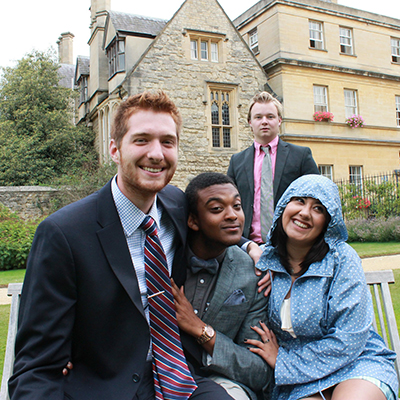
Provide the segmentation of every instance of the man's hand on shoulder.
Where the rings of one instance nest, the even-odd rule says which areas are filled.
[[[255,268],[255,274],[258,276],[262,276],[258,283],[259,288],[258,289],[258,293],[261,293],[265,289],[264,296],[268,296],[271,290],[271,283],[270,274],[268,273],[263,276],[262,275],[262,271],[258,270],[260,269]],[[250,241],[248,245],[247,246],[247,252],[249,255],[253,260],[255,265],[256,265],[260,258],[262,254],[263,250],[254,242]]]
[[[258,245],[254,242],[250,241],[247,246],[247,252],[254,262],[254,264],[257,264],[263,252],[259,245]],[[260,273],[261,274],[256,274],[258,275],[262,274]]]

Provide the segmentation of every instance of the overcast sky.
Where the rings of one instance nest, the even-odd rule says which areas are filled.
[[[2,0],[2,4],[0,16],[0,35],[1,39],[0,66],[14,66],[15,62],[34,49],[43,51],[52,47],[57,48],[56,43],[61,33],[70,32],[74,34],[74,61],[78,55],[89,55],[89,49],[87,43],[89,36],[90,11],[89,13],[90,0],[70,0],[66,1],[52,0]],[[166,19],[170,19],[184,1],[182,0],[111,0],[111,10],[120,11],[129,13]],[[400,0],[337,0],[340,4],[400,19]],[[252,0],[218,0],[230,18],[234,19],[258,1]]]

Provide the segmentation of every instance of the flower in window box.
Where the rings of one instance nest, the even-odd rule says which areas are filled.
[[[351,117],[347,118],[345,122],[349,126],[353,129],[356,128],[363,127],[365,121],[361,115],[352,115]]]
[[[319,122],[322,121],[333,121],[334,116],[333,113],[325,111],[318,111],[313,114],[313,116],[314,120]]]

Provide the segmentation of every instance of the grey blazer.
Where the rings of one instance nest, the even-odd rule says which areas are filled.
[[[283,141],[279,139],[277,150],[275,169],[275,173],[273,185],[274,191],[274,207],[287,188],[294,180],[303,175],[310,174],[319,174],[318,168],[312,156],[310,148],[294,145]],[[227,174],[235,181],[241,196],[242,204],[245,216],[245,223],[243,237],[249,237],[253,214],[254,192],[254,153],[255,151],[254,144],[243,151],[232,156],[230,162]]]
[[[228,248],[219,273],[213,297],[202,321],[210,325],[216,330],[216,340],[211,360],[207,360],[207,353],[202,351],[202,365],[201,369],[206,374],[213,373],[224,376],[240,383],[253,399],[257,399],[255,392],[261,392],[262,388],[268,385],[273,375],[272,369],[258,356],[248,350],[244,340],[252,338],[259,339],[258,335],[250,327],[258,324],[260,320],[265,321],[267,298],[262,294],[257,294],[257,283],[259,279],[254,272],[254,264],[248,255],[237,246],[232,246]]]

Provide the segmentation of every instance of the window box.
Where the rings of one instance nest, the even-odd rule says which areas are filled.
[[[313,114],[313,119],[318,122],[326,121],[327,122],[333,121],[334,116],[333,113],[325,111],[318,111]]]
[[[356,128],[360,128],[364,127],[364,123],[365,121],[361,115],[354,115],[346,119],[345,123],[353,129]]]

